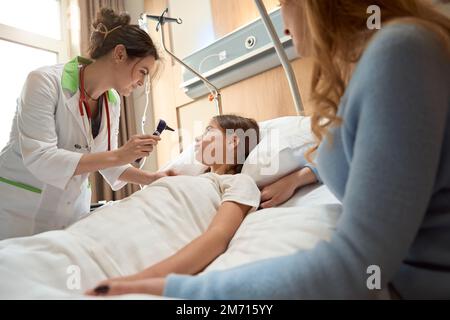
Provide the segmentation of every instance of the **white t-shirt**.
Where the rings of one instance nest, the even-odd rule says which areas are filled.
[[[244,174],[228,175],[219,175],[212,173],[208,173],[198,176],[178,176],[161,178],[142,190],[123,200],[112,203],[97,210],[92,214],[71,226],[66,230],[83,246],[88,249],[110,276],[124,275],[137,272],[167,257],[167,252],[174,253],[203,233],[209,225],[222,202],[231,201],[250,206],[252,211],[258,207],[260,202],[260,192],[252,178]]]

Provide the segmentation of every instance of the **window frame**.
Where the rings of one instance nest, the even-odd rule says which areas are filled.
[[[69,10],[70,0],[58,0],[60,3],[60,15],[61,39],[59,40],[37,34],[14,27],[0,23],[0,39],[18,44],[27,46],[51,52],[56,53],[58,63],[63,63],[69,60],[70,56],[70,31],[68,26]]]

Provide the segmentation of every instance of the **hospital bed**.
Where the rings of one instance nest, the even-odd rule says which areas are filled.
[[[110,262],[111,257],[93,256],[89,249],[80,247],[60,231],[51,231],[37,236],[0,241],[0,299],[92,299],[81,294],[102,280],[122,275],[116,271],[116,263],[120,265],[120,261]],[[244,221],[232,240],[228,249],[203,271],[221,270],[267,258],[290,254],[300,250],[312,249],[320,240],[329,240],[341,212],[341,206],[324,184],[303,188],[288,202],[276,208],[261,210],[248,216]],[[169,243],[142,243],[141,246],[146,246],[155,251],[154,261],[176,252],[175,248]],[[161,297],[146,295],[126,295],[112,299],[160,299]],[[127,259],[132,261],[143,261],[138,251],[127,253]],[[180,230],[168,230],[175,243]],[[75,277],[79,271],[81,287],[77,289]],[[109,204],[100,210],[114,210],[114,204]],[[102,234],[101,225],[98,232]],[[124,253],[118,253],[119,257]]]
[[[134,221],[127,221],[126,213],[146,209],[146,188],[132,195],[133,200],[127,199],[109,203],[94,211],[93,215],[100,217],[107,215],[111,221],[92,225],[92,230],[84,230],[85,234],[95,235],[94,239],[83,241],[81,246],[77,233],[65,231],[52,231],[29,237],[11,239],[0,242],[0,299],[94,299],[83,295],[84,291],[95,286],[98,282],[107,278],[121,276],[139,271],[167,257],[191,240],[193,232],[206,225],[201,217],[183,217],[184,221],[181,228],[175,221],[181,217],[155,213],[150,228],[155,231],[139,241],[132,241],[130,234],[123,233],[120,226]],[[309,250],[319,242],[329,240],[341,213],[341,205],[325,185],[317,184],[302,188],[287,202],[275,208],[259,210],[248,215],[231,241],[227,250],[210,264],[203,272],[226,269],[262,259],[291,254],[299,250]],[[304,152],[310,123],[302,117],[285,117],[261,124],[261,129],[267,132],[277,132],[276,128],[283,128],[278,144],[271,140],[268,145],[278,147],[276,152],[260,152],[264,154],[263,158],[278,156],[283,163],[269,179],[285,174]],[[269,183],[266,176],[255,176],[255,170],[251,166],[246,169],[242,171],[254,177],[257,183]],[[151,295],[125,295],[112,299],[162,299]],[[174,160],[169,166],[179,165],[189,151],[185,151],[180,157]],[[259,147],[263,146],[269,135],[263,134]],[[112,239],[105,244],[101,239]]]

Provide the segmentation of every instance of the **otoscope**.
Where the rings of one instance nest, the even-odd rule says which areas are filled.
[[[160,136],[164,130],[175,131],[175,130],[169,127],[164,120],[160,119],[157,126],[156,130],[153,133],[153,135]]]
[[[156,130],[153,133],[154,136],[160,136],[164,130],[174,131],[176,131],[167,125],[167,124],[164,120],[160,119],[157,126]],[[140,163],[142,159],[142,158],[135,160],[136,163]]]

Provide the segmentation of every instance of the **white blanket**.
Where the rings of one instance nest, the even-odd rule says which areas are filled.
[[[117,224],[117,234],[111,235],[111,228],[96,224],[95,239],[117,239],[128,245],[118,247],[115,252],[99,241],[86,239],[80,240],[76,232],[54,231],[31,237],[12,239],[0,242],[0,299],[76,299],[85,298],[82,293],[104,279],[129,273],[156,262],[172,254],[190,240],[187,236],[196,234],[206,227],[211,217],[183,217],[184,223],[178,224],[180,216],[174,217],[161,214],[152,218],[152,226],[157,234],[146,243],[127,243],[127,238],[133,237],[122,232],[123,216],[111,222]],[[204,272],[231,267],[266,258],[289,254],[299,250],[307,250],[313,247],[320,241],[329,239],[334,229],[342,207],[325,186],[303,188],[294,198],[279,208],[261,210],[250,214],[244,221],[231,242],[228,250],[207,267]],[[119,201],[105,206],[95,215],[104,214],[114,218],[114,212],[124,209],[146,211],[146,201]],[[153,299],[158,297],[146,295],[127,295],[119,298],[138,298]]]

